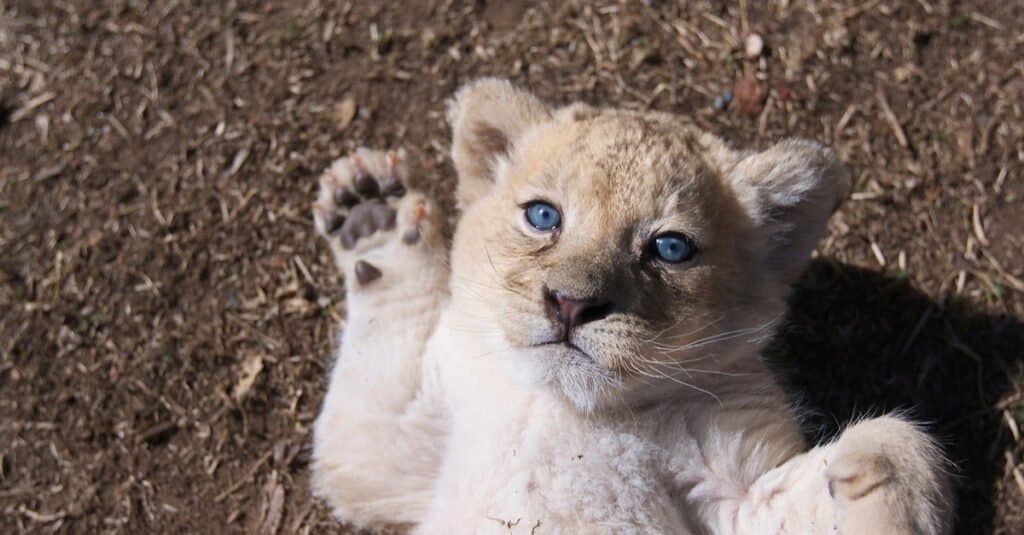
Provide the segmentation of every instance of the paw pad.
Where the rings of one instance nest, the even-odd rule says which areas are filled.
[[[357,176],[354,184],[357,192],[365,198],[375,198],[380,196],[380,188],[376,179],[368,174],[362,174]]]
[[[336,161],[321,177],[321,197],[314,205],[314,213],[319,231],[329,239],[338,239],[343,249],[352,250],[360,240],[381,231],[389,231],[395,227],[396,211],[388,203],[390,199],[401,198],[408,191],[400,178],[399,163],[402,157],[400,153],[392,152],[385,153],[361,150],[349,157]]]
[[[341,186],[334,187],[333,195],[335,203],[339,206],[350,208],[360,202],[360,198],[351,191],[346,188]]]
[[[414,227],[407,230],[403,233],[402,238],[403,243],[410,245],[416,244],[419,240],[421,236],[420,231],[418,227]]]
[[[354,270],[357,281],[362,287],[380,278],[382,275],[381,271],[376,267],[366,261],[360,260],[355,263]]]
[[[362,238],[370,236],[380,230],[388,231],[395,227],[396,211],[389,206],[378,200],[373,200],[361,203],[352,208],[347,218],[337,231],[332,233],[339,236],[343,247],[348,250],[352,249],[358,242]]]

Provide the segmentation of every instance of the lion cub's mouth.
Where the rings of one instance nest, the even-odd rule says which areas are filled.
[[[595,360],[591,355],[568,339],[558,339],[549,341],[536,344],[532,347],[545,347],[556,346],[560,349],[581,355],[590,360]]]

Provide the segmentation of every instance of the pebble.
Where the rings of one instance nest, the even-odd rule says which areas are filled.
[[[767,95],[767,91],[760,83],[757,79],[753,71],[747,71],[736,83],[733,89],[737,105],[740,111],[749,116],[753,117],[758,115],[761,111]]]
[[[350,97],[345,99],[336,105],[334,112],[334,118],[337,124],[338,129],[344,129],[354,120],[357,110],[357,105],[354,99]]]
[[[733,100],[734,96],[732,90],[728,89],[721,94],[715,97],[713,101],[713,105],[716,110],[721,111],[728,107],[728,106]]]
[[[745,39],[745,52],[749,58],[755,58],[760,56],[764,47],[764,43],[763,39],[759,34],[751,33]]]

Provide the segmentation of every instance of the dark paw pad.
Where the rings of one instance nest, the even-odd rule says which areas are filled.
[[[376,198],[380,197],[380,187],[378,181],[370,175],[365,173],[361,173],[355,177],[354,185],[358,193],[365,198]]]
[[[336,204],[340,207],[350,208],[360,202],[360,198],[348,189],[342,186],[338,186],[334,188],[333,197]]]
[[[384,180],[381,187],[384,196],[401,197],[406,193],[406,188],[397,177],[392,176]]]
[[[412,245],[417,243],[420,239],[421,233],[418,227],[414,227],[405,231],[402,235],[402,240],[405,244]]]
[[[353,155],[349,159],[351,181],[347,184],[342,183],[335,185],[329,191],[330,201],[319,203],[322,228],[327,234],[338,237],[343,248],[349,250],[355,247],[359,240],[380,231],[393,230],[397,212],[386,203],[389,198],[399,198],[405,195],[406,187],[398,177],[397,169],[399,156],[395,153],[378,154],[371,157],[382,157],[386,163],[375,167],[385,178],[380,179],[368,170],[369,167],[359,155]],[[328,171],[328,176],[338,179]]]
[[[380,270],[371,264],[362,260],[360,260],[355,263],[354,270],[357,281],[362,286],[366,285],[380,278],[382,274]]]
[[[373,200],[358,204],[352,208],[349,215],[335,232],[339,237],[344,248],[353,249],[360,239],[371,235],[380,230],[388,231],[394,228],[396,219],[396,211],[379,200]]]

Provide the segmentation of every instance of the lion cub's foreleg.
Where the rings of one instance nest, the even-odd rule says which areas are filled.
[[[932,439],[913,425],[896,417],[887,416],[863,421],[850,427],[835,441],[797,456],[760,477],[741,500],[722,502],[711,522],[712,533],[737,533],[938,535],[951,531],[951,504],[944,462]]]
[[[335,161],[320,179],[321,192],[313,207],[316,229],[328,242],[346,281],[348,312],[340,349],[320,415],[315,425],[312,476],[314,492],[326,500],[340,519],[364,526],[417,521],[429,501],[443,434],[443,417],[436,402],[433,380],[422,364],[425,344],[435,327],[438,312],[447,292],[447,263],[440,211],[435,203],[415,191],[407,191],[408,165],[404,152],[380,152],[361,149],[352,156]]]

